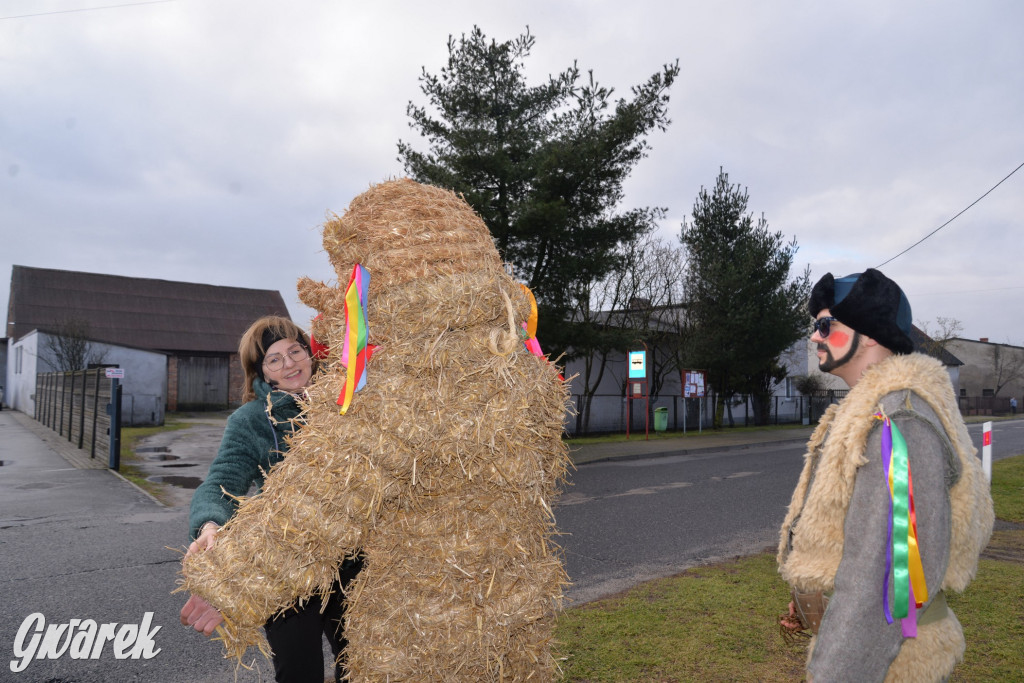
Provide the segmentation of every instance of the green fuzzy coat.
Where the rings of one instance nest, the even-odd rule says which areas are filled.
[[[217,454],[205,479],[196,490],[192,499],[189,518],[191,539],[195,539],[201,526],[209,520],[223,526],[233,515],[238,505],[236,497],[245,496],[254,483],[261,490],[265,475],[274,464],[281,461],[289,446],[287,437],[292,434],[301,411],[293,395],[283,391],[275,390],[259,378],[252,383],[256,398],[244,404],[230,416]]]

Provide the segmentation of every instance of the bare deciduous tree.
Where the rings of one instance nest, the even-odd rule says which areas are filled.
[[[681,249],[648,234],[622,251],[623,269],[608,275],[592,286],[589,292],[579,292],[576,300],[588,302],[574,312],[573,323],[580,339],[585,340],[588,353],[578,354],[584,364],[580,376],[573,384],[580,387],[581,432],[587,434],[592,400],[609,366],[609,360],[643,343],[647,345],[652,380],[649,390],[652,399],[657,397],[667,377],[679,370],[684,327],[683,289],[685,260]]]
[[[961,322],[955,318],[938,316],[935,322],[936,327],[932,328],[929,322],[918,322],[917,326],[924,334],[927,340],[921,344],[920,351],[935,357],[940,356],[946,349],[950,341],[960,336],[963,330]]]
[[[90,340],[90,326],[88,322],[82,319],[70,318],[60,324],[55,333],[48,335],[44,343],[44,347],[53,359],[56,370],[65,372],[85,369],[90,365],[103,364],[107,351],[99,348]]]
[[[1024,355],[1012,352],[1012,350],[997,344],[993,345],[992,364],[993,381],[995,386],[993,395],[998,396],[1000,391],[1008,384],[1024,379]]]

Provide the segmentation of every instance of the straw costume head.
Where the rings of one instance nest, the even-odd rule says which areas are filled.
[[[555,530],[550,505],[563,481],[568,461],[561,435],[568,394],[553,365],[525,349],[523,329],[531,314],[530,294],[507,274],[486,227],[461,197],[407,180],[383,182],[353,200],[343,217],[332,216],[324,226],[324,247],[340,279],[337,288],[303,278],[299,283],[300,299],[323,313],[313,324],[313,337],[327,348],[326,368],[309,389],[303,425],[292,438],[288,456],[270,472],[261,494],[244,501],[211,550],[190,556],[184,566],[183,589],[201,595],[224,613],[227,654],[240,657],[250,644],[266,648],[260,627],[268,618],[304,596],[328,590],[343,559],[362,553],[366,566],[349,588],[345,634],[350,680],[552,680],[557,669],[551,650],[551,633],[566,577],[551,537]],[[353,339],[347,285],[357,262],[366,270],[365,322],[367,346],[376,348],[363,367],[365,386],[353,394],[345,415],[339,415],[338,398],[346,391],[346,339]]]

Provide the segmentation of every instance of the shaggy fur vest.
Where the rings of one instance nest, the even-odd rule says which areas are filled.
[[[910,389],[934,410],[959,462],[959,477],[949,490],[952,521],[948,564],[941,589],[963,592],[976,573],[979,553],[987,544],[993,524],[993,511],[989,487],[958,409],[948,376],[942,365],[932,357],[916,354],[894,355],[868,369],[841,404],[829,407],[810,439],[803,469],[782,527],[777,559],[781,577],[793,588],[801,592],[831,591],[844,549],[844,525],[858,469],[867,462],[864,451],[871,430],[881,423],[872,417],[884,396],[893,392]],[[962,653],[964,645],[959,623],[951,616],[921,628],[915,642],[905,641],[887,676],[887,680],[931,680],[947,675],[958,657],[950,658],[950,647]],[[796,524],[799,533],[790,534]],[[943,674],[935,668],[949,669]]]

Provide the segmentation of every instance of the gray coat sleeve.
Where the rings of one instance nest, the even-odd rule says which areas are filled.
[[[882,681],[903,642],[899,619],[887,625],[883,612],[882,585],[885,571],[889,505],[889,495],[881,458],[881,421],[868,438],[865,455],[869,462],[859,469],[845,523],[843,556],[836,575],[833,594],[820,628],[808,670],[814,681]],[[948,560],[951,516],[948,494],[949,482],[956,476],[952,471],[952,449],[935,416],[926,404],[914,397],[912,409],[908,409],[904,392],[887,396],[883,404],[907,442],[916,510],[918,537],[930,599],[939,590]],[[887,586],[892,606],[892,576]]]

